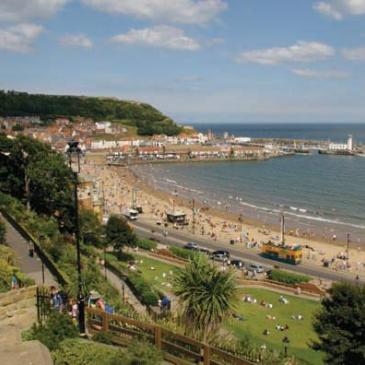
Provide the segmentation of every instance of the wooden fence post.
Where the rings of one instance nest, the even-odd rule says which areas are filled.
[[[210,360],[211,356],[210,351],[210,346],[205,344],[204,343],[203,352],[203,364],[206,365],[210,365]]]
[[[161,327],[159,326],[155,326],[154,330],[155,340],[155,345],[158,350],[161,350]]]
[[[102,329],[105,333],[106,332],[109,330],[109,322],[108,313],[104,312],[102,314]]]

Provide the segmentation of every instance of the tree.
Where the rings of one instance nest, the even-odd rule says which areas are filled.
[[[98,247],[103,247],[103,242],[104,227],[100,222],[98,217],[92,210],[84,209],[80,211],[79,219],[80,221],[80,229],[81,235],[85,244],[92,245]]]
[[[236,299],[237,292],[234,272],[231,270],[225,271],[221,271],[211,263],[209,263],[205,257],[198,255],[189,262],[184,269],[177,270],[174,280],[174,292],[178,297],[182,305],[182,321],[186,328],[186,332],[194,331],[198,337],[206,341],[217,330],[224,319],[232,313]]]
[[[32,209],[38,213],[50,216],[54,216],[65,229],[69,231],[73,230],[74,205],[72,201],[72,181],[73,177],[71,169],[66,165],[62,155],[52,150],[51,147],[34,139],[22,136],[12,139],[7,138],[4,134],[0,134],[0,191],[8,194],[22,201],[29,201]]]
[[[339,283],[333,285],[329,292],[330,295],[323,300],[320,312],[316,315],[314,323],[314,328],[319,337],[319,341],[313,344],[313,348],[320,350],[325,352],[326,356],[325,363],[333,365],[340,365],[365,364],[365,286],[346,283]]]
[[[112,215],[108,220],[106,227],[106,237],[109,244],[113,245],[115,251],[121,251],[124,246],[136,246],[137,240],[136,236],[132,229],[124,218],[116,215]]]
[[[0,218],[0,244],[4,244],[5,243],[6,235],[6,228],[4,223]]]

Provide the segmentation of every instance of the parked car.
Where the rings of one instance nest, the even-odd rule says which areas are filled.
[[[228,260],[227,256],[221,253],[213,253],[211,257],[212,260],[220,262],[227,262]]]
[[[236,267],[234,268],[238,269],[242,270],[245,266],[243,261],[238,259],[234,259],[230,261],[230,265]]]
[[[197,244],[193,242],[188,242],[188,243],[184,245],[185,250],[186,249],[193,250],[198,250],[199,248]]]
[[[250,264],[247,268],[248,271],[258,273],[263,273],[264,271],[264,270],[263,266],[256,264]]]
[[[224,250],[216,250],[218,251],[214,251],[212,254],[213,256],[217,255],[221,255],[227,258],[228,260],[230,256],[230,253],[228,251]]]

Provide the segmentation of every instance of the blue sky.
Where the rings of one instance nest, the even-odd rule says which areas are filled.
[[[111,96],[148,102],[181,122],[365,122],[365,0],[93,0],[0,0],[0,88],[43,93]]]

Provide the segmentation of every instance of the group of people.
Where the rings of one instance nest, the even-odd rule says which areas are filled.
[[[66,292],[55,287],[56,286],[50,286],[50,306],[52,310],[57,311],[61,313],[68,313],[72,319],[76,321],[78,316],[78,305],[77,300],[73,298],[69,298]],[[106,304],[102,296],[95,290],[91,290],[86,300],[86,305],[89,307],[96,308],[106,312],[112,314],[114,313],[114,309],[110,305]]]
[[[69,298],[66,292],[62,290],[60,290],[54,286],[50,286],[50,301],[51,307],[52,309],[61,313],[67,312],[75,321],[77,319],[78,309],[77,301],[73,298]]]

